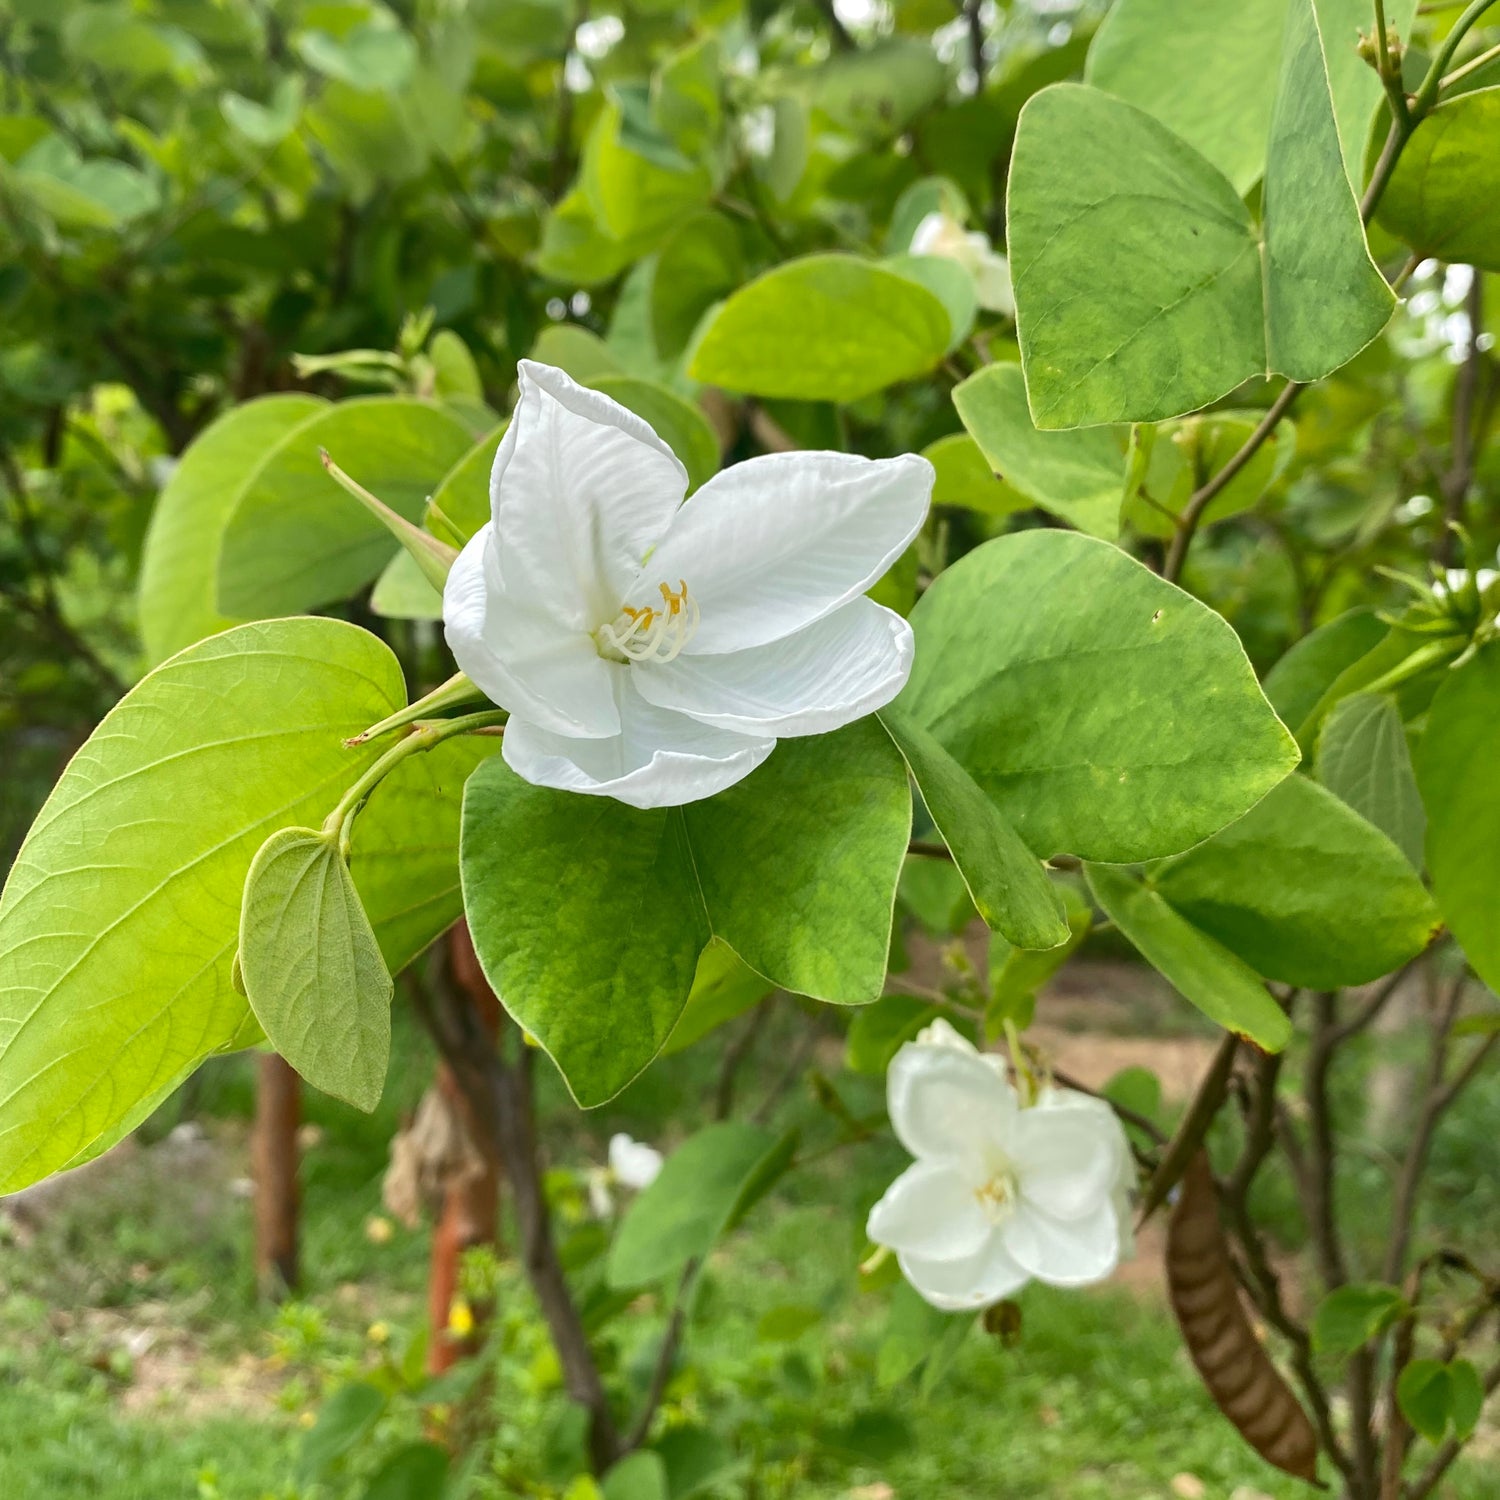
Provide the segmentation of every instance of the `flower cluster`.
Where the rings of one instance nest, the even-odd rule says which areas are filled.
[[[916,1160],[891,1186],[871,1211],[866,1229],[871,1240],[896,1252],[903,1275],[926,1301],[943,1310],[977,1310],[1012,1295],[1031,1279],[1070,1288],[1107,1278],[1129,1247],[1132,1162],[1124,1131],[1107,1103],[1076,1091],[1048,1086],[1023,1107],[998,1055],[980,1053],[946,1022],[938,1019],[898,1052],[887,1073],[888,1107],[895,1133]]]
[[[904,619],[864,596],[913,540],[927,515],[934,474],[920,456],[875,460],[841,453],[791,452],[752,458],[720,472],[684,503],[688,474],[665,442],[634,413],[549,366],[521,361],[519,402],[497,452],[491,480],[492,516],[454,562],[444,590],[445,635],[461,671],[510,714],[502,749],[507,764],[533,784],[616,798],[639,808],[672,806],[707,797],[742,779],[769,756],[779,736],[821,735],[888,704],[909,676],[914,642]]]

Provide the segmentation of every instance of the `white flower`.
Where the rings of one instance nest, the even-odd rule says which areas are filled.
[[[611,1137],[608,1148],[609,1167],[615,1181],[625,1187],[635,1190],[643,1190],[655,1180],[662,1167],[664,1159],[661,1153],[649,1145],[636,1141],[626,1133],[616,1133]]]
[[[959,220],[943,211],[933,211],[921,220],[913,234],[909,249],[913,255],[934,255],[954,260],[969,272],[974,281],[978,303],[982,307],[1014,318],[1014,300],[1009,265],[1005,256],[994,251],[988,236],[979,231],[967,232]]]
[[[866,1229],[872,1241],[895,1250],[903,1274],[925,1300],[944,1311],[977,1310],[1013,1294],[1030,1279],[1068,1288],[1096,1282],[1111,1274],[1129,1243],[1129,1149],[1120,1125],[1107,1104],[1074,1091],[1046,1088],[1034,1106],[1022,1108],[998,1055],[980,1053],[941,1020],[899,1050],[888,1071],[888,1107],[894,1130],[917,1161],[895,1181],[871,1211]]]
[[[909,675],[913,645],[906,621],[863,596],[915,537],[927,513],[933,479],[931,465],[915,455],[878,461],[837,453],[783,452],[738,463],[710,480],[684,505],[687,471],[649,425],[613,400],[578,385],[557,369],[523,360],[518,405],[496,455],[491,481],[492,515],[451,567],[444,595],[445,634],[459,666],[482,691],[510,712],[502,751],[510,767],[533,784],[614,797],[639,808],[674,806],[709,796],[742,779],[769,756],[778,737],[825,733],[872,712],[893,699]]]

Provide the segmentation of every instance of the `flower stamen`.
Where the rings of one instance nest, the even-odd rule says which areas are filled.
[[[624,607],[615,621],[601,626],[595,634],[602,653],[624,660],[670,662],[680,655],[699,624],[700,614],[696,601],[690,598],[686,581],[679,579],[675,592],[666,582],[658,584],[663,606]]]

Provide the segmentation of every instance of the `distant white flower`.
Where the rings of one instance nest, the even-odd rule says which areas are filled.
[[[1010,271],[1006,257],[994,250],[987,235],[978,231],[968,232],[959,220],[944,211],[934,211],[923,218],[915,230],[909,247],[912,254],[940,256],[955,261],[968,271],[974,281],[978,303],[984,308],[1013,318],[1015,309]]]
[[[609,1167],[617,1184],[635,1190],[643,1190],[655,1180],[661,1170],[664,1159],[661,1153],[649,1145],[636,1141],[626,1133],[616,1133],[611,1138],[608,1148]]]
[[[888,1071],[888,1107],[897,1136],[916,1159],[871,1210],[866,1230],[872,1240],[895,1251],[904,1276],[928,1303],[947,1311],[980,1309],[1011,1295],[1031,1279],[1071,1288],[1107,1278],[1129,1246],[1130,1157],[1123,1129],[1106,1103],[1073,1091],[1048,1087],[1031,1107],[1021,1107],[1000,1056],[979,1053],[944,1021],[937,1021],[898,1052]]]
[[[913,640],[905,620],[863,596],[908,546],[926,518],[934,475],[927,461],[912,455],[882,461],[823,451],[779,453],[740,462],[711,479],[684,505],[687,473],[666,443],[639,417],[553,368],[523,360],[518,404],[496,455],[491,482],[492,518],[464,548],[448,576],[444,597],[445,634],[459,666],[482,691],[510,712],[502,752],[511,768],[533,784],[613,797],[642,809],[678,805],[712,795],[745,777],[769,756],[778,737],[823,734],[874,711],[897,695],[910,673]]]

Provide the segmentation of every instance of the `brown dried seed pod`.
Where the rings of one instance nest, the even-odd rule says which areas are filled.
[[[1269,1463],[1296,1477],[1316,1484],[1318,1444],[1310,1419],[1256,1337],[1245,1310],[1219,1218],[1216,1188],[1206,1154],[1199,1150],[1184,1173],[1180,1196],[1169,1221],[1166,1266],[1170,1299],[1192,1360],[1216,1404],[1249,1444]]]

